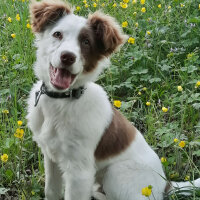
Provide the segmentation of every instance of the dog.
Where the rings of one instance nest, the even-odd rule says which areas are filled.
[[[73,9],[65,2],[53,0],[44,0],[40,2],[32,1],[30,8],[32,29],[36,36],[37,58],[34,67],[34,72],[39,80],[32,88],[28,101],[28,111],[27,118],[29,127],[33,133],[33,139],[41,149],[44,155],[45,175],[45,199],[50,200],[57,200],[62,198],[62,189],[64,185],[64,200],[89,200],[92,196],[100,200],[141,200],[145,198],[142,194],[141,189],[149,185],[153,186],[149,199],[162,200],[165,192],[170,191],[175,187],[193,186],[200,187],[200,178],[193,182],[173,183],[168,184],[159,157],[147,143],[142,135],[119,111],[113,108],[106,93],[101,86],[94,83],[98,76],[109,63],[109,57],[126,42],[127,37],[122,31],[115,19],[98,11],[90,15],[86,18],[73,14]],[[101,186],[98,190],[93,190],[95,182]]]

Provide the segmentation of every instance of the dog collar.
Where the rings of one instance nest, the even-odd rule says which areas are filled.
[[[41,96],[41,95],[45,94],[50,97],[53,98],[71,98],[71,99],[73,98],[78,99],[83,95],[86,88],[82,87],[80,87],[77,89],[72,89],[66,92],[61,93],[59,92],[48,91],[46,86],[44,82],[43,82],[41,86],[39,91],[35,92],[35,104],[34,106],[36,107],[38,103]]]

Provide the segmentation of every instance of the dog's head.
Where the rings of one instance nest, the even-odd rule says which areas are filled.
[[[32,24],[32,29],[36,36],[37,54],[37,60],[35,66],[35,72],[38,77],[54,90],[66,90],[84,85],[88,81],[95,80],[99,74],[106,65],[106,61],[111,54],[121,45],[125,42],[126,37],[122,32],[120,27],[113,18],[100,12],[96,12],[93,14],[89,15],[87,19],[73,14],[70,6],[65,3],[58,0],[44,0],[40,2],[37,2],[33,0],[31,4],[30,9]]]

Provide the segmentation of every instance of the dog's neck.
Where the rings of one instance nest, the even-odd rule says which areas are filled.
[[[41,95],[45,94],[46,95],[52,98],[65,98],[78,99],[83,95],[86,88],[83,86],[80,87],[76,89],[69,89],[68,91],[64,92],[57,92],[48,90],[44,82],[43,82],[40,88],[40,90],[35,93],[35,107],[36,107],[39,101]]]

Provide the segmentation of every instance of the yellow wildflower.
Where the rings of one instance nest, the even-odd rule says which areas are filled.
[[[88,8],[90,6],[87,4],[85,4],[85,7]]]
[[[134,12],[133,15],[136,16],[137,14],[137,12]]]
[[[79,6],[77,6],[76,9],[77,12],[80,11],[81,7]]]
[[[161,162],[163,163],[167,162],[167,159],[165,157],[161,157]]]
[[[101,6],[104,7],[105,7],[105,3],[102,3]]]
[[[135,38],[131,37],[128,39],[128,43],[134,44],[135,42]]]
[[[28,22],[26,26],[29,30],[31,27],[31,26]]]
[[[145,4],[145,0],[141,0],[140,2],[143,6]]]
[[[16,20],[19,21],[20,21],[20,15],[18,13],[16,16]]]
[[[6,109],[1,112],[4,114],[9,114],[9,111]]]
[[[128,22],[126,21],[125,20],[122,24],[123,29],[124,28],[128,26]]]
[[[162,111],[165,112],[169,111],[168,110],[168,108],[164,107],[162,107]]]
[[[142,95],[142,94],[139,90],[138,95]]]
[[[146,105],[149,106],[152,104],[150,102],[146,102]]]
[[[150,196],[152,192],[152,188],[150,187],[144,187],[146,188],[142,188],[142,195],[145,195],[143,196],[149,197]]]
[[[144,7],[142,7],[141,12],[145,13],[146,12],[146,8]]]
[[[17,122],[18,126],[20,126],[24,123],[20,120],[18,121]]]
[[[129,0],[123,0],[124,3],[129,3]]]
[[[137,3],[137,0],[133,0],[132,3],[135,4]]]
[[[93,7],[97,8],[95,7],[97,7],[97,4],[95,3],[93,3]]]
[[[16,37],[16,34],[11,34],[11,37],[14,38]]]
[[[199,7],[199,11],[200,9],[200,3],[198,7]]]
[[[138,28],[138,22],[136,22],[135,25],[136,28]]]
[[[168,9],[171,9],[171,6],[168,6]]]
[[[3,162],[7,162],[8,160],[8,155],[7,154],[3,154],[2,156],[1,154],[1,161]]]
[[[200,81],[197,81],[196,85],[195,85],[197,89],[200,85]]]
[[[149,31],[145,32],[149,35],[151,35],[151,32]]]
[[[161,8],[163,6],[160,4],[159,3],[158,8]]]
[[[121,101],[117,100],[115,100],[113,104],[114,104],[115,107],[120,108],[122,103]]]
[[[185,176],[185,181],[189,181],[190,180],[190,176],[188,175]]]
[[[185,7],[185,5],[181,3],[180,5],[181,7]]]
[[[86,4],[87,4],[87,0],[83,0],[83,3]]]
[[[127,5],[129,4],[120,2],[120,6],[123,8],[127,8],[129,6]]]
[[[22,138],[24,134],[24,130],[23,129],[19,129],[19,127],[14,134],[14,135],[16,138],[20,138],[21,139]]]
[[[180,141],[179,146],[182,148],[184,148],[186,144],[185,141]]]
[[[174,142],[176,143],[180,141],[176,138],[174,138]]]
[[[114,9],[117,5],[115,2],[113,5]]]
[[[8,62],[8,58],[4,55],[3,54],[2,59],[4,62]]]
[[[12,22],[12,18],[10,17],[9,16],[7,20],[9,20],[7,21],[11,23]]]
[[[178,91],[180,92],[184,91],[183,90],[182,86],[177,86]]]
[[[148,89],[145,87],[143,87],[142,90],[145,91]]]

